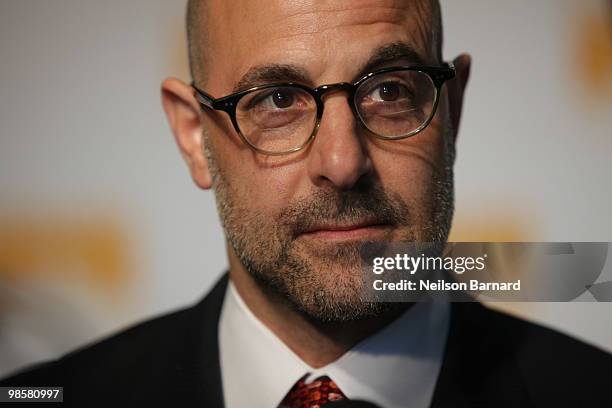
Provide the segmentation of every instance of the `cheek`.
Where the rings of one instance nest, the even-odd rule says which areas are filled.
[[[298,166],[280,163],[278,158],[272,158],[255,154],[248,148],[239,150],[232,146],[223,156],[223,164],[219,163],[220,170],[233,195],[234,201],[240,203],[241,208],[248,212],[262,217],[265,222],[270,223],[274,222],[277,215],[290,204],[295,195],[303,176],[299,173]]]
[[[383,182],[406,184],[417,186],[423,182],[434,177],[436,173],[443,174],[445,168],[448,164],[447,155],[447,145],[442,124],[438,121],[432,121],[426,130],[412,137],[403,140],[391,141],[382,141],[374,140],[370,149],[370,154],[375,167]]]
[[[418,158],[407,157],[400,161],[396,159],[391,165],[387,165],[379,170],[380,180],[386,191],[397,194],[401,197],[402,201],[409,203],[413,203],[424,202],[430,194],[431,189],[430,186],[434,183],[435,177],[435,172],[430,165]]]
[[[400,141],[390,142],[385,142],[385,148],[379,148],[373,149],[371,155],[375,169],[382,184],[386,190],[399,195],[403,201],[415,210],[424,211],[431,206],[435,193],[434,184],[445,177],[445,168],[448,164],[446,158],[446,145],[442,131],[438,131],[439,123],[433,122],[427,130],[411,138]]]

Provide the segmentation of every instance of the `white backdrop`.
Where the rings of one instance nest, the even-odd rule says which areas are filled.
[[[226,267],[225,251],[212,193],[196,190],[176,149],[160,105],[159,84],[169,74],[189,81],[183,23],[185,1],[1,0],[0,9],[0,229],[0,294],[0,375],[26,363],[52,357],[146,317],[187,304],[200,298]],[[593,86],[590,72],[580,58],[597,36],[590,35],[590,19],[605,15],[603,0],[576,2],[570,0],[512,1],[448,1],[443,1],[446,59],[466,50],[473,55],[473,68],[459,137],[456,170],[457,207],[453,238],[462,240],[612,241],[612,202],[611,79],[609,75]],[[612,351],[612,304],[537,304],[497,305],[544,323]],[[100,241],[116,261],[107,272],[105,256],[91,251]],[[37,262],[23,262],[23,250],[32,251]],[[76,241],[82,248],[77,254],[71,249]]]

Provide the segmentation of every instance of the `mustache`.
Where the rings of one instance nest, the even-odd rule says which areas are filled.
[[[410,216],[408,207],[397,195],[389,194],[379,184],[363,184],[349,190],[318,189],[310,195],[290,204],[279,215],[279,223],[287,227],[294,238],[306,231],[311,230],[314,226],[333,221],[340,223],[355,223],[366,219],[375,224],[384,224],[396,226],[409,224]]]

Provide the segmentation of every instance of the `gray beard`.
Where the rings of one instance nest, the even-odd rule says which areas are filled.
[[[413,211],[398,197],[390,196],[376,185],[364,185],[361,190],[345,193],[319,190],[305,200],[290,204],[277,215],[263,214],[249,207],[227,181],[220,170],[207,140],[205,152],[213,180],[217,207],[227,239],[243,266],[261,287],[283,298],[297,311],[310,320],[327,323],[355,321],[380,316],[407,306],[400,303],[369,301],[361,264],[361,243],[350,243],[328,246],[314,251],[295,239],[300,229],[318,221],[333,219],[347,221],[368,214],[374,214],[405,230],[399,241],[414,242],[446,242],[452,221],[454,199],[452,162],[454,150],[452,145],[444,171],[433,180],[430,192],[431,211],[428,218],[417,223],[418,210]]]

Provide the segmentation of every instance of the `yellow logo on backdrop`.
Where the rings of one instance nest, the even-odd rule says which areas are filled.
[[[64,217],[39,219],[25,215],[0,218],[0,278],[13,281],[51,274],[56,277],[85,279],[88,283],[106,288],[120,285],[130,271],[130,256],[124,232],[118,222],[109,217],[101,217],[84,221],[79,221]]]
[[[574,61],[577,72],[576,78],[592,97],[607,97],[612,96],[612,1],[602,5],[603,10],[590,9],[579,12],[582,16],[577,19],[576,50]]]

